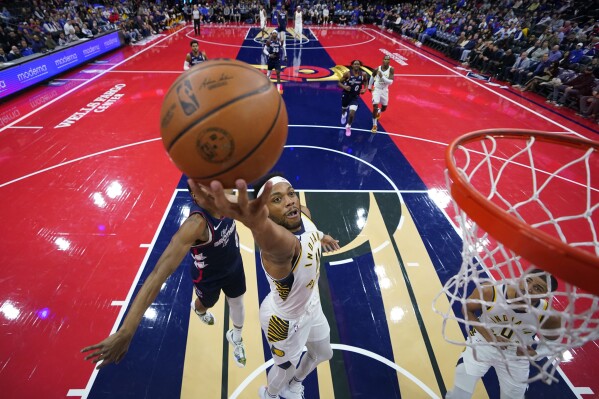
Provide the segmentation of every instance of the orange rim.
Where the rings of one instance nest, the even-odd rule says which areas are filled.
[[[533,136],[540,141],[556,143],[587,150],[591,147],[599,151],[599,142],[567,136],[534,131],[513,129],[508,130],[490,129],[466,134],[453,141],[446,150],[446,163],[451,180],[450,191],[453,198],[462,210],[475,222],[495,239],[514,252],[538,267],[549,272],[555,276],[599,297],[599,258],[588,251],[573,247],[562,241],[519,220],[488,200],[473,187],[459,172],[453,160],[453,155],[458,146],[482,140],[488,135],[497,138],[526,139]]]

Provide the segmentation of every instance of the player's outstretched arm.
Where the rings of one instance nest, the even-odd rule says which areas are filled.
[[[195,241],[201,239],[206,227],[206,221],[200,214],[194,214],[187,219],[172,238],[167,248],[146,280],[134,300],[123,324],[116,333],[96,344],[83,348],[80,352],[93,352],[86,356],[84,360],[91,360],[94,364],[99,363],[96,368],[100,369],[112,363],[118,363],[123,359],[127,352],[132,339],[139,325],[144,314],[156,298],[163,284],[167,279],[177,268]]]
[[[197,183],[189,178],[188,183],[201,206],[209,206],[216,210],[223,215],[240,221],[251,230],[257,244],[261,249],[263,258],[268,260],[269,265],[278,268],[288,268],[292,259],[299,251],[299,240],[289,231],[268,218],[268,209],[266,205],[272,189],[272,182],[267,182],[261,195],[256,200],[249,200],[247,192],[247,183],[243,180],[236,180],[236,186],[238,193],[237,202],[230,201],[225,195],[222,184],[217,181],[211,182],[210,188],[201,189]]]

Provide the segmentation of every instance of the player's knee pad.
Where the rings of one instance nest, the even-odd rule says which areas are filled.
[[[278,393],[282,390],[285,385],[293,378],[296,369],[294,365],[289,361],[282,364],[273,366],[268,373],[268,380],[269,392],[273,394]]]
[[[381,108],[381,112],[382,112],[386,111],[387,107],[387,105],[382,105]]]
[[[307,354],[312,358],[318,362],[318,363],[326,361],[331,359],[333,355],[333,351],[330,342],[330,338],[328,338],[323,340],[315,342],[310,342],[306,344],[308,350]]]

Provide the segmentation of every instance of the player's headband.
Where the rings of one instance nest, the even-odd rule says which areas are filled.
[[[266,183],[271,182],[273,187],[277,184],[283,182],[289,184],[291,187],[291,183],[286,179],[280,176],[275,176],[266,181],[264,184],[260,189],[257,196],[258,197],[262,194],[266,185]]]

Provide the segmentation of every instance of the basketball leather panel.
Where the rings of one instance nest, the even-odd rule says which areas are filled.
[[[217,112],[219,108],[251,95],[257,91],[267,91],[272,84],[264,75],[247,64],[236,61],[211,63],[207,61],[186,73],[174,83],[164,100],[161,111],[161,133],[164,145],[168,149],[180,134],[205,117],[213,112]]]
[[[192,127],[171,147],[169,155],[177,167],[190,177],[204,183],[214,180],[221,180],[225,186],[233,187],[235,179],[241,178],[252,181],[267,173],[277,161],[281,153],[287,137],[288,119],[285,105],[275,87],[272,84],[270,90],[237,101],[211,114],[200,123],[201,127]]]

